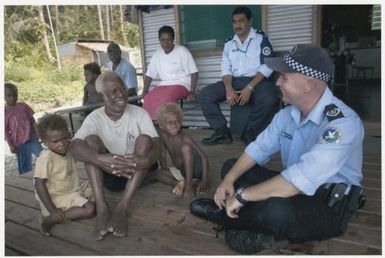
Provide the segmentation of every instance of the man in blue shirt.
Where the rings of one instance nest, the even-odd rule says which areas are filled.
[[[120,76],[124,82],[130,96],[137,95],[137,87],[138,85],[135,67],[128,61],[121,57],[122,53],[121,49],[118,44],[113,42],[108,45],[107,49],[107,53],[110,61],[107,65],[108,70],[115,72],[120,75]]]
[[[267,36],[261,31],[257,31],[252,28],[252,14],[249,8],[245,7],[238,7],[233,11],[232,16],[233,29],[235,33],[234,37],[225,44],[223,52],[221,70],[222,80],[207,86],[200,91],[198,97],[203,113],[211,128],[215,130],[214,134],[210,138],[203,139],[202,143],[206,145],[213,145],[221,143],[232,143],[232,136],[230,131],[227,127],[227,122],[220,109],[219,103],[226,100],[231,106],[238,105],[242,106],[249,103],[252,107],[245,129],[241,137],[243,141],[247,144],[253,140],[268,124],[271,121],[277,99],[275,86],[267,79],[273,71],[264,64],[264,58],[270,56],[273,51],[271,44]]]
[[[251,143],[246,147],[245,151],[238,160],[228,160],[222,170],[222,181],[215,192],[214,201],[202,207],[202,200],[192,204],[192,213],[207,218],[207,213],[217,212],[216,222],[220,213],[215,210],[215,205],[221,209],[225,209],[226,240],[230,247],[242,253],[255,252],[278,243],[297,243],[331,238],[344,233],[351,215],[358,207],[362,174],[362,144],[364,133],[362,122],[356,113],[340,100],[333,96],[327,85],[334,71],[334,66],[327,52],[322,48],[308,44],[296,45],[286,56],[266,59],[266,64],[272,69],[281,73],[276,83],[282,93],[282,100],[286,105],[273,119],[269,126]],[[279,173],[259,166],[269,162],[271,155],[281,152],[283,170]],[[206,213],[202,213],[202,208]]]

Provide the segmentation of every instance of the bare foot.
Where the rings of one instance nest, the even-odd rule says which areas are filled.
[[[56,223],[49,217],[51,216],[46,216],[48,217],[42,217],[39,219],[40,229],[41,233],[45,235],[45,236],[49,236],[51,235],[49,231]]]
[[[113,214],[111,219],[108,223],[108,230],[109,232],[113,232],[113,235],[118,237],[122,237],[126,236],[127,232],[127,219],[126,215],[125,208],[120,208],[118,207]]]
[[[186,181],[182,180],[178,182],[174,187],[172,191],[172,193],[179,197],[181,197],[183,193],[185,186],[185,182]]]
[[[108,233],[107,225],[110,218],[110,213],[108,207],[107,208],[99,211],[97,211],[96,222],[95,233],[94,233],[96,240],[102,240]]]

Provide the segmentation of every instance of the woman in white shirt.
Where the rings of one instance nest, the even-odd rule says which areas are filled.
[[[164,26],[159,29],[158,35],[161,46],[153,55],[145,76],[143,92],[141,97],[144,98],[143,108],[149,113],[152,120],[156,121],[156,111],[158,107],[165,103],[175,102],[186,97],[188,101],[195,101],[195,92],[198,76],[198,71],[192,56],[188,49],[183,46],[174,44],[174,38],[175,34],[173,28],[169,26]],[[160,79],[160,83],[150,91],[148,91],[152,81],[155,77]]]

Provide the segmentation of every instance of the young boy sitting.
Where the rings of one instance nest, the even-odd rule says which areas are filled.
[[[50,229],[56,224],[68,221],[89,218],[95,214],[95,204],[86,199],[92,197],[92,191],[87,181],[80,185],[78,172],[74,158],[67,153],[69,146],[71,143],[68,137],[69,133],[66,121],[58,114],[46,114],[39,119],[36,125],[36,131],[39,137],[48,149],[44,150],[38,158],[36,162],[34,177],[34,181],[36,192],[36,198],[40,204],[43,217],[41,218],[40,227],[42,233],[48,236],[50,235]]]
[[[193,178],[201,180],[198,185],[196,190],[197,194],[207,193],[208,189],[208,160],[206,155],[194,141],[194,140],[182,132],[182,120],[183,112],[177,103],[165,103],[157,111],[157,120],[161,130],[160,137],[163,143],[160,160],[160,169],[156,175],[156,179],[161,182],[174,186],[173,193],[184,198],[191,198],[193,195]],[[168,173],[166,155],[164,147],[166,148],[171,157],[174,166],[179,170],[182,177],[180,181],[177,180]]]
[[[94,63],[89,63],[84,65],[83,68],[84,72],[84,76],[86,83],[84,87],[83,105],[102,103],[103,101],[102,95],[96,91],[95,84],[95,82],[97,78],[101,73],[101,71],[100,67],[97,63],[93,62]]]

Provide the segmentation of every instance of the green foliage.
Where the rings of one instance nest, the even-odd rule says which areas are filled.
[[[24,63],[11,61],[5,63],[5,81],[13,83],[19,88],[19,101],[23,101],[27,103],[37,112],[43,111],[81,100],[83,96],[83,87],[85,83],[83,76],[83,70],[81,66],[75,66],[65,67],[60,71],[56,69],[56,67],[47,65],[45,66],[29,66]]]
[[[53,108],[62,106],[65,104],[74,102],[82,99],[83,89],[84,84],[80,81],[64,82],[60,83],[60,84],[48,81],[40,81],[42,82],[34,81],[30,82],[24,81],[25,82],[15,83],[18,88],[19,92],[19,101],[23,101],[29,104],[33,108],[35,112],[38,112]]]
[[[43,11],[45,22],[40,21],[38,10],[42,6],[9,6],[4,6],[4,19],[5,81],[13,83],[19,88],[19,100],[26,102],[37,112],[60,106],[72,102],[82,100],[84,83],[83,70],[81,64],[68,67],[64,67],[59,72],[54,61],[50,62],[43,44],[43,31],[47,32],[51,53],[55,53],[51,29],[48,23],[48,14],[44,5]],[[64,5],[58,7],[58,15],[53,6],[49,6],[54,28],[59,27],[57,44],[74,41],[78,38],[101,39],[98,16],[97,6],[85,5],[72,6]],[[121,26],[119,6],[112,6],[110,21],[111,27],[110,40],[132,47],[140,46],[139,29],[136,24],[124,22],[124,37],[121,31]],[[104,31],[107,32],[105,6],[101,6],[102,11]]]

